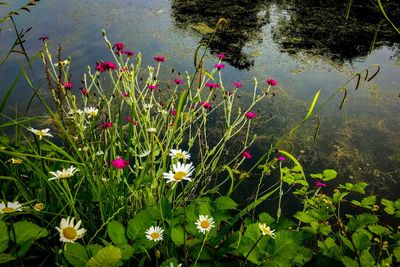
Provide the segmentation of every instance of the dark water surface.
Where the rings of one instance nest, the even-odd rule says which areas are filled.
[[[368,1],[354,1],[347,21],[344,17],[347,1],[304,1],[298,0],[278,1],[234,1],[164,0],[142,1],[138,0],[96,1],[80,0],[56,1],[42,1],[27,14],[14,17],[20,28],[33,28],[25,37],[28,54],[32,56],[41,49],[40,35],[49,35],[50,47],[55,54],[58,43],[63,46],[63,55],[72,57],[72,79],[77,88],[87,65],[94,66],[97,59],[111,59],[101,35],[101,29],[105,29],[111,42],[123,41],[129,49],[143,52],[143,65],[153,65],[152,56],[159,54],[167,56],[167,61],[162,68],[181,72],[193,70],[193,53],[199,42],[208,40],[211,29],[222,16],[229,22],[224,30],[218,33],[210,48],[211,53],[207,54],[207,67],[211,68],[215,61],[215,53],[226,53],[224,75],[225,85],[237,79],[245,84],[244,91],[252,91],[253,75],[263,84],[268,77],[274,77],[280,82],[274,99],[259,106],[260,113],[255,122],[254,132],[262,137],[249,151],[255,155],[260,155],[269,148],[269,144],[302,119],[315,93],[321,88],[320,104],[356,72],[372,64],[380,64],[381,70],[377,77],[368,83],[363,83],[356,92],[354,82],[347,87],[349,93],[344,108],[338,111],[342,95],[335,96],[319,113],[322,123],[318,138],[314,141],[315,120],[305,124],[285,148],[300,156],[308,173],[330,167],[338,171],[341,181],[368,181],[371,185],[370,192],[393,198],[397,197],[400,175],[400,45],[400,37]],[[22,56],[14,54],[0,71],[0,96],[4,95],[6,90],[25,62]],[[17,106],[19,112],[25,109],[32,91],[25,82],[20,82],[10,99],[8,107],[9,113]],[[11,24],[2,23],[0,35],[0,56],[5,54],[16,37]],[[37,60],[30,74],[35,85],[41,87],[40,91],[46,92],[41,63]],[[386,1],[387,13],[400,26],[400,5],[394,1]],[[1,7],[0,16],[24,3],[26,1],[12,1],[9,7]],[[40,112],[38,102],[34,101],[30,109],[30,114]]]

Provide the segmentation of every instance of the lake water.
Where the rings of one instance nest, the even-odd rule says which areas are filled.
[[[321,127],[318,137],[314,141],[315,120],[306,123],[284,148],[300,158],[308,173],[331,167],[339,172],[340,182],[351,181],[366,181],[370,183],[370,192],[393,198],[398,196],[400,165],[400,37],[373,7],[366,7],[364,1],[354,1],[347,21],[344,17],[347,1],[303,1],[299,0],[277,1],[236,1],[162,0],[144,1],[137,0],[95,1],[79,0],[57,1],[40,1],[29,14],[21,12],[15,19],[19,29],[33,27],[25,37],[25,48],[31,57],[43,47],[38,37],[48,35],[51,50],[55,53],[59,43],[63,48],[63,55],[72,57],[72,81],[78,86],[87,65],[94,66],[97,59],[111,59],[101,35],[101,29],[106,29],[109,40],[114,43],[120,41],[133,51],[143,53],[143,65],[153,65],[153,55],[160,54],[166,56],[167,60],[163,67],[181,72],[193,70],[193,54],[200,40],[206,40],[210,36],[204,33],[222,17],[227,18],[228,24],[212,43],[206,58],[208,68],[212,68],[217,53],[226,53],[224,79],[226,84],[236,80],[245,83],[243,96],[252,90],[253,76],[262,84],[269,77],[273,77],[280,82],[274,99],[259,106],[260,113],[255,122],[254,132],[262,137],[249,151],[255,155],[260,155],[268,149],[270,143],[292,127],[304,117],[315,93],[321,88],[320,104],[357,72],[373,64],[379,64],[381,69],[377,77],[370,82],[362,82],[359,89],[355,91],[355,82],[347,86],[348,94],[344,107],[339,110],[342,94],[336,96],[317,113],[321,119]],[[4,96],[6,90],[25,62],[22,56],[14,54],[0,70],[0,95]],[[16,108],[21,112],[25,111],[32,90],[22,80],[11,96],[7,108],[7,114],[12,114]],[[0,35],[0,56],[4,55],[15,40],[15,35],[11,23],[2,23]],[[29,73],[35,85],[42,93],[47,91],[41,64],[38,59]],[[388,14],[399,27],[400,4],[383,2],[388,6]],[[0,16],[21,5],[27,1],[12,1],[8,7],[1,7]],[[40,104],[35,100],[31,105],[28,114],[40,112],[37,108]],[[246,103],[246,96],[241,102]]]

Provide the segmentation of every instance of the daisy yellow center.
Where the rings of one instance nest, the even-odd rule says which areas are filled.
[[[177,154],[176,152],[176,157],[180,159],[186,158],[185,157],[185,155],[183,153],[179,152]]]
[[[43,131],[39,130],[38,129],[37,134],[40,138],[46,135],[47,134]]]
[[[211,225],[210,224],[208,220],[203,220],[202,222],[201,220],[200,226],[203,228],[207,228]]]
[[[96,116],[97,114],[97,112],[95,111],[91,111],[87,113],[92,116]]]
[[[17,211],[13,208],[9,207],[6,207],[2,209],[2,212],[5,213],[11,213]]]
[[[158,239],[160,236],[160,234],[156,232],[152,232],[150,235],[151,238],[154,239]]]
[[[70,240],[74,240],[77,236],[77,232],[75,228],[71,227],[67,227],[63,229],[63,236],[68,239]]]
[[[59,179],[64,179],[69,178],[73,175],[69,172],[63,172],[59,175]]]
[[[186,178],[187,173],[183,171],[179,171],[175,173],[173,177],[174,177],[175,180],[179,181],[183,179],[185,176]]]

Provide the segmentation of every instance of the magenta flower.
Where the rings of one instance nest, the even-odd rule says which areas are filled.
[[[64,83],[63,87],[66,89],[72,89],[73,87],[73,86],[72,82],[67,81],[67,82]]]
[[[285,158],[286,157],[281,156],[277,157],[277,160],[280,161],[284,161],[287,159]]]
[[[157,89],[157,85],[149,85],[146,87],[152,90],[156,90]]]
[[[214,67],[215,68],[219,70],[223,69],[225,66],[224,64],[215,64]]]
[[[47,36],[42,36],[38,39],[44,42],[45,41],[49,40],[49,37]]]
[[[221,86],[219,84],[215,83],[206,82],[205,86],[208,87],[209,87],[210,90],[214,88],[218,88]]]
[[[233,95],[233,92],[230,91],[226,91],[227,96],[229,96]]]
[[[122,51],[124,47],[124,44],[121,42],[116,42],[118,43],[114,44],[113,48],[115,48],[119,51]]]
[[[111,62],[102,62],[104,63],[100,63],[96,65],[96,70],[102,73],[109,70],[115,70],[117,67],[115,63]]]
[[[87,95],[88,94],[88,90],[86,88],[82,88],[81,91],[81,92],[83,95]]]
[[[249,152],[245,151],[244,150],[241,154],[244,158],[249,159],[251,159],[253,157]]]
[[[130,161],[122,159],[119,155],[119,157],[116,158],[118,159],[112,160],[112,166],[116,167],[118,169],[123,169],[128,166],[129,162]]]
[[[165,62],[165,57],[160,55],[157,55],[153,57],[154,60],[158,62]]]
[[[251,119],[255,117],[256,117],[256,113],[252,112],[247,112],[246,111],[245,116],[247,119]]]
[[[129,97],[129,92],[124,92],[126,91],[122,92],[122,96],[125,97]]]
[[[179,85],[183,84],[183,81],[179,79],[174,79],[174,83],[177,85]]]
[[[222,59],[225,58],[225,54],[223,53],[219,53],[221,54],[217,54],[216,56],[218,59]]]
[[[327,184],[325,183],[320,182],[316,181],[318,182],[314,182],[315,187],[319,187],[319,188],[323,187],[327,187]]]
[[[128,51],[125,50],[121,51],[121,52],[129,57],[133,57],[134,56],[134,52],[132,51]]]
[[[127,116],[126,118],[126,122],[129,123],[130,123],[134,126],[138,125],[137,124],[137,121],[133,120],[132,120],[130,116]]]
[[[271,78],[270,78],[266,80],[267,84],[271,86],[277,86],[278,82],[275,80]]]
[[[211,104],[208,102],[202,102],[201,104],[203,108],[208,109],[206,110],[211,110],[212,108]]]
[[[236,88],[240,88],[243,87],[243,84],[237,81],[234,81],[233,84]]]
[[[176,116],[177,115],[177,111],[175,109],[171,109],[170,112],[171,115]]]
[[[112,122],[106,121],[107,122],[103,122],[101,126],[102,129],[105,129],[112,128]]]

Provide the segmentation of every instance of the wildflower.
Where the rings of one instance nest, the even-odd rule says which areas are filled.
[[[139,157],[145,157],[149,155],[150,155],[151,151],[152,150],[144,150],[142,154],[139,155]]]
[[[175,109],[171,109],[170,112],[171,115],[176,116],[177,115],[177,111]]]
[[[154,133],[157,132],[157,129],[153,127],[151,127],[146,130],[150,133]]]
[[[86,231],[86,229],[82,228],[80,229],[81,224],[81,220],[79,220],[76,224],[75,226],[74,222],[75,218],[73,216],[70,220],[70,217],[65,218],[62,218],[60,223],[60,227],[56,227],[60,234],[60,241],[63,242],[73,243],[78,239],[83,237]]]
[[[86,88],[82,88],[81,91],[81,92],[83,95],[87,95],[88,94],[88,90]]]
[[[153,106],[153,104],[143,104],[143,108],[146,109],[151,109]]]
[[[32,127],[31,127],[27,129],[39,137],[39,141],[40,140],[44,137],[46,136],[50,137],[54,137],[49,133],[50,129],[48,128],[40,130],[33,129]]]
[[[157,89],[157,85],[149,85],[146,87],[152,90],[156,90]]]
[[[69,63],[69,60],[62,60],[64,61],[59,61],[59,62],[54,64],[55,67],[61,66],[65,66],[69,65],[70,61]]]
[[[122,96],[125,97],[129,97],[129,92],[122,92]]]
[[[152,58],[157,62],[165,62],[165,57],[160,55],[157,55]]]
[[[246,111],[245,116],[247,119],[251,119],[255,117],[256,117],[256,113],[252,112],[247,112]]]
[[[174,79],[174,83],[177,85],[179,85],[183,84],[183,81],[179,79]]]
[[[66,89],[72,89],[73,87],[73,86],[72,82],[67,81],[67,82],[64,83],[63,87]]]
[[[133,120],[132,120],[130,116],[127,116],[126,119],[127,124],[128,123],[132,123],[132,125],[136,126],[137,125],[137,121]]]
[[[0,203],[0,214],[8,213],[12,213],[18,211],[22,211],[22,205],[17,201],[15,202],[7,202],[7,204],[3,203]]]
[[[244,158],[249,159],[251,159],[253,157],[249,152],[245,151],[244,150],[241,154]]]
[[[213,218],[212,217],[208,218],[208,215],[199,215],[199,217],[195,224],[197,225],[197,229],[203,234],[210,231],[212,227],[215,227]]]
[[[123,169],[128,166],[129,162],[130,161],[122,159],[119,155],[119,157],[116,158],[118,159],[112,160],[112,166],[116,167],[118,169]]]
[[[89,118],[97,116],[98,112],[98,109],[94,107],[89,107],[84,109],[84,113],[88,114],[88,116]]]
[[[327,184],[325,183],[320,182],[316,181],[318,182],[314,182],[315,187],[321,187],[319,188],[323,187],[327,187]]]
[[[275,86],[279,83],[277,81],[271,78],[270,78],[266,80],[267,84],[271,86]]]
[[[16,158],[11,158],[6,162],[10,162],[12,164],[20,164],[24,161],[22,159]]]
[[[98,151],[94,154],[97,156],[105,155],[103,154],[105,153],[101,150]]]
[[[233,95],[233,92],[230,91],[226,91],[226,95],[229,96]]]
[[[124,50],[121,52],[129,57],[133,57],[134,56],[134,52],[132,51],[128,51]]]
[[[170,169],[169,173],[165,173],[163,174],[165,179],[168,179],[167,183],[174,182],[180,182],[184,180],[192,181],[191,180],[190,176],[192,175],[194,168],[191,163],[187,164],[182,164],[181,162],[177,162],[177,164],[173,164],[172,167],[172,172]]]
[[[284,161],[287,159],[285,158],[286,157],[281,156],[277,157],[277,160],[280,161]]]
[[[115,70],[117,67],[115,63],[111,62],[105,62],[97,64],[95,69],[100,72],[102,73],[109,70]]]
[[[234,81],[233,84],[236,88],[240,88],[243,87],[243,84],[237,81]]]
[[[112,122],[106,121],[107,122],[103,122],[101,126],[102,129],[107,129],[112,128]]]
[[[170,149],[170,153],[169,156],[173,157],[171,158],[180,159],[186,159],[186,160],[190,159],[190,154],[187,152],[180,149]]]
[[[216,56],[218,59],[222,59],[225,58],[225,54],[223,53],[219,53],[221,54],[217,54]]]
[[[208,109],[206,110],[211,110],[212,108],[211,104],[208,102],[202,102],[201,104],[203,108]]]
[[[122,42],[118,42],[114,44],[113,48],[115,48],[119,51],[122,51],[124,47],[124,44]]]
[[[44,42],[50,39],[49,38],[48,36],[47,36],[42,36],[38,39]]]
[[[218,70],[220,70],[224,68],[226,66],[223,64],[215,64],[214,67],[215,68]]]
[[[156,241],[161,241],[163,238],[163,234],[164,230],[161,227],[157,226],[151,226],[150,228],[146,230],[146,237],[151,241],[158,242]]]
[[[267,235],[273,238],[275,238],[275,235],[274,231],[276,230],[271,230],[271,228],[264,223],[259,223],[259,227],[261,231],[263,236]]]
[[[379,206],[379,205],[374,204],[373,206],[372,204],[372,208],[371,211],[378,211],[380,207]]]
[[[37,211],[42,211],[45,207],[46,206],[42,203],[36,203],[33,207],[34,210]]]
[[[210,90],[214,88],[220,88],[220,85],[216,83],[212,83],[208,82],[204,85],[207,87],[209,87]]]
[[[66,179],[71,177],[80,169],[75,168],[74,166],[70,166],[69,168],[56,171],[57,172],[50,172],[48,173],[54,176],[48,180],[51,181],[49,180],[54,180],[58,179],[60,180],[62,179]]]

